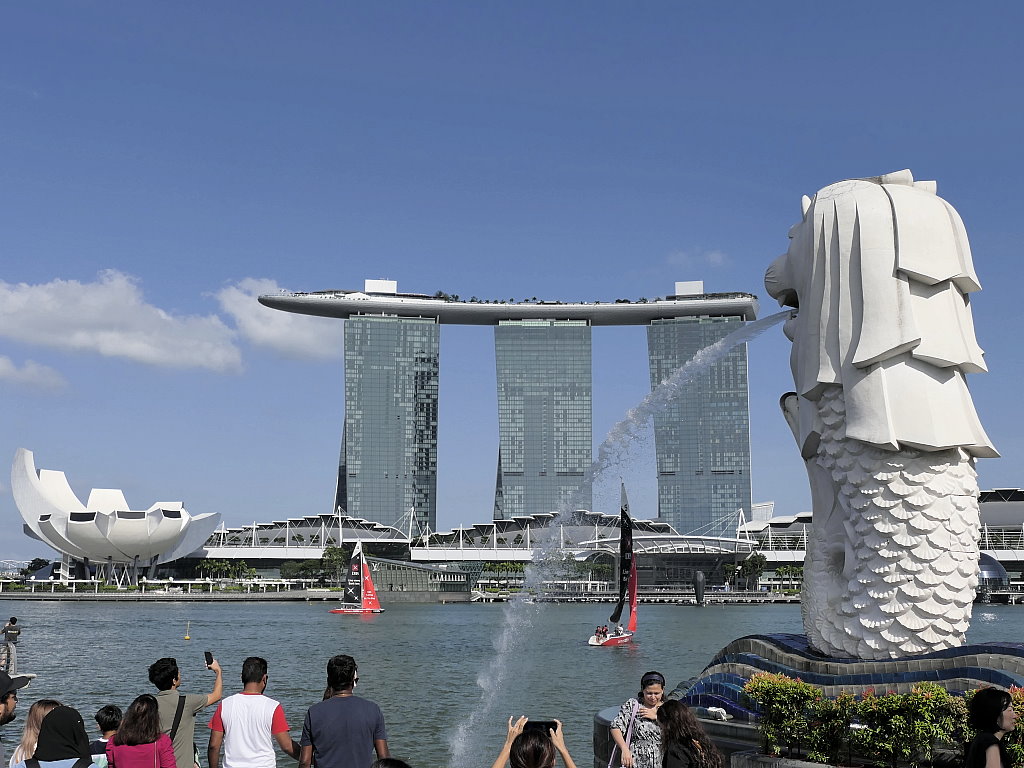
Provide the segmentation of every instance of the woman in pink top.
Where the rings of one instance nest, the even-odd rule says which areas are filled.
[[[171,739],[160,730],[158,706],[156,698],[149,694],[143,694],[135,699],[129,707],[115,735],[108,743],[106,749],[108,764],[111,768],[176,768],[175,758]]]

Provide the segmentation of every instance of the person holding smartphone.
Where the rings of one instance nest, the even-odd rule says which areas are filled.
[[[161,658],[148,668],[149,681],[158,688],[157,700],[159,709],[160,727],[172,740],[177,768],[197,768],[198,751],[195,746],[195,725],[197,713],[206,707],[219,701],[223,694],[222,670],[218,662],[210,656],[205,666],[216,674],[213,689],[209,694],[183,694],[179,692],[182,676],[175,659],[170,657]]]
[[[565,768],[576,768],[564,741],[562,723],[558,720],[542,721],[543,727],[532,727],[528,717],[522,716],[515,720],[509,717],[507,737],[501,751],[491,768],[503,768],[507,764],[512,768],[554,768],[556,755],[561,756]]]

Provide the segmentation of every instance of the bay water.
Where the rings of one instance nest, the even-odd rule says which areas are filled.
[[[240,663],[251,654],[269,660],[268,695],[282,701],[294,738],[298,738],[306,708],[321,699],[326,682],[325,667],[328,657],[341,652],[355,656],[361,674],[356,693],[377,702],[384,711],[392,754],[419,768],[449,767],[453,753],[467,756],[461,762],[488,768],[502,743],[509,714],[562,719],[568,746],[579,767],[592,764],[592,715],[602,708],[619,704],[636,693],[642,673],[660,670],[672,685],[698,674],[718,650],[737,637],[755,633],[801,632],[799,605],[674,606],[641,604],[637,642],[621,648],[590,648],[585,642],[597,624],[607,623],[608,604],[509,605],[389,605],[384,615],[362,617],[330,615],[326,603],[176,603],[16,602],[0,602],[26,626],[19,649],[19,670],[39,675],[20,699],[17,720],[0,730],[9,750],[18,737],[30,702],[51,697],[80,709],[89,729],[94,729],[93,713],[108,702],[124,708],[139,694],[154,691],[147,679],[147,665],[161,656],[176,656],[183,675],[182,692],[208,693],[214,676],[204,668],[203,651],[211,650],[225,669],[225,694],[240,691]],[[968,642],[1017,641],[1024,635],[1024,606],[976,606]],[[482,721],[471,717],[480,704],[480,689],[493,682],[496,688],[494,715]],[[197,728],[197,741],[205,762],[209,708]],[[295,763],[279,753],[280,767]],[[458,726],[472,720],[475,726],[468,732]],[[183,639],[188,621],[191,640]],[[509,651],[509,632],[515,636]]]

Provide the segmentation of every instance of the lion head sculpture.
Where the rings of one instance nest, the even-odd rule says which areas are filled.
[[[847,403],[846,436],[890,451],[908,447],[931,452],[959,446],[975,457],[998,457],[977,416],[963,375],[987,370],[974,331],[969,294],[980,289],[963,223],[954,208],[936,194],[936,182],[915,182],[909,170],[872,178],[842,181],[823,188],[811,199],[803,197],[803,219],[790,230],[791,247],[767,269],[766,290],[783,305],[798,308],[797,316],[787,323],[786,334],[794,342],[791,361],[799,398],[816,401],[825,385],[841,384]],[[814,408],[800,408],[798,441],[805,459],[814,453]]]

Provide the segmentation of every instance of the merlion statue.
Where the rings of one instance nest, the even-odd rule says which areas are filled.
[[[961,217],[936,191],[935,182],[915,182],[909,170],[878,177],[838,182],[803,200],[803,219],[790,230],[790,249],[768,268],[765,283],[769,294],[796,311],[784,328],[793,345],[791,359],[796,391],[783,397],[782,406],[806,465],[812,491],[813,521],[808,541],[802,601],[804,629],[813,647],[828,655],[872,659],[894,658],[962,645],[977,586],[979,523],[975,458],[998,456],[981,425],[965,381],[965,374],[986,371],[983,354],[975,339],[969,294],[980,290]]]

